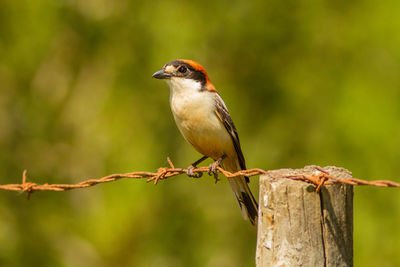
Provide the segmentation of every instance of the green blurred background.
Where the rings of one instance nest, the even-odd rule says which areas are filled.
[[[302,167],[311,164],[344,166],[357,178],[399,180],[400,134],[400,1],[159,1],[107,0],[29,1],[0,0],[0,183],[19,183],[23,169],[27,169],[30,180],[39,183],[75,183],[87,178],[97,178],[108,174],[135,171],[152,171],[167,165],[166,158],[170,156],[176,166],[185,167],[200,157],[182,138],[175,125],[169,107],[169,89],[165,83],[151,78],[152,74],[170,60],[181,58],[193,59],[203,64],[226,103],[237,126],[248,166],[269,169]],[[254,266],[256,233],[249,223],[243,220],[226,179],[215,185],[212,178],[190,179],[184,175],[152,185],[140,180],[126,180],[75,191],[34,193],[28,202],[24,194],[0,191],[0,266]],[[356,187],[355,191],[354,216],[355,266],[400,266],[400,197],[398,189]],[[257,178],[253,176],[251,187],[257,196]]]

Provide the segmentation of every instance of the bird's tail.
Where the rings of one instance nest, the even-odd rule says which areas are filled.
[[[237,177],[228,179],[232,189],[236,197],[241,210],[242,216],[250,221],[253,226],[257,227],[258,205],[248,186],[248,183],[245,176],[239,176]],[[227,158],[225,162],[224,160],[221,165],[226,170],[231,172],[235,172],[241,170],[237,162],[230,161]]]

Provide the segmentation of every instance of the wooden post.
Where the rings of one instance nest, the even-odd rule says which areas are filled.
[[[303,175],[310,176],[316,171],[316,166],[307,166],[302,169],[286,169],[276,170],[260,177],[259,212],[256,263],[256,267],[299,266],[353,266],[353,190],[352,186],[339,183],[322,187],[321,193],[315,193],[315,186],[306,182],[287,179],[279,179],[279,177],[291,175]],[[336,167],[326,167],[322,168],[333,176],[340,178],[349,178],[353,175],[345,169]]]

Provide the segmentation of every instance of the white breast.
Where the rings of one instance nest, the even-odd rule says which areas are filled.
[[[233,144],[229,134],[222,123],[215,114],[215,93],[206,91],[201,91],[201,84],[193,80],[173,77],[168,81],[171,90],[170,95],[170,103],[173,114],[178,127],[185,139],[197,150],[204,155],[217,159],[224,154],[231,154],[234,150]]]

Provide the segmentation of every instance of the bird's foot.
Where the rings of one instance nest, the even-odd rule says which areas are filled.
[[[191,165],[188,167],[186,172],[189,177],[194,178],[198,178],[202,177],[203,173],[199,172],[198,173],[194,173],[193,170],[197,167],[193,165]]]
[[[211,173],[213,174],[215,179],[215,183],[217,183],[219,180],[217,170],[219,169],[217,169],[220,165],[222,161],[226,158],[226,157],[225,153],[222,157],[215,161],[209,166],[208,173],[211,177]]]
[[[204,156],[198,160],[197,161],[193,163],[188,167],[186,172],[189,177],[194,178],[198,178],[202,177],[203,173],[201,172],[194,173],[193,171],[197,166],[197,165],[209,157],[205,156]]]
[[[215,179],[215,183],[217,183],[220,179],[218,177],[217,167],[219,167],[220,162],[216,161],[214,162],[209,166],[208,170],[208,174],[209,176],[213,175]]]

